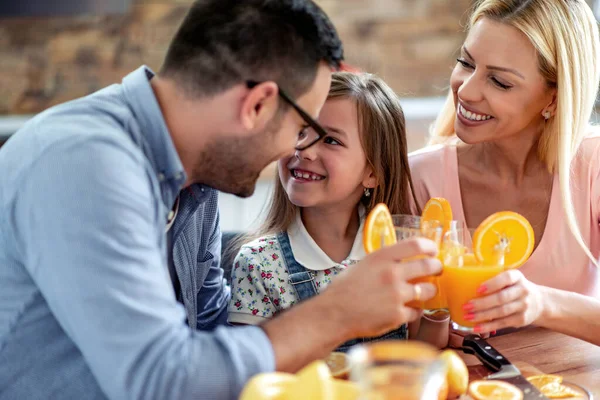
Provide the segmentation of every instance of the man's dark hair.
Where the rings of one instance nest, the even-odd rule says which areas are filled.
[[[318,63],[324,61],[334,69],[338,69],[343,58],[343,48],[335,28],[325,13],[312,0],[196,0],[171,43],[161,70],[161,75],[172,78],[191,96],[209,96],[246,81],[274,81],[294,98],[307,91],[315,79]]]

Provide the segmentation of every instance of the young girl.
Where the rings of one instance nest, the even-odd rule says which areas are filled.
[[[235,260],[232,275],[232,297],[229,308],[229,322],[237,324],[258,324],[277,313],[319,293],[338,275],[365,256],[362,235],[364,218],[374,205],[382,202],[388,205],[392,214],[410,214],[409,200],[412,184],[408,165],[404,115],[396,95],[379,77],[364,73],[335,72],[328,98],[320,114],[319,122],[328,133],[327,137],[308,149],[296,152],[293,156],[279,161],[278,166],[279,174],[266,220],[256,235],[256,239],[242,246]],[[407,338],[406,326],[402,326],[377,339]],[[354,344],[368,339],[356,339],[342,345],[339,350],[344,351]]]

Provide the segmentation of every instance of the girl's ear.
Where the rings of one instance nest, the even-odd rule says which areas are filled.
[[[371,167],[367,167],[367,172],[366,170],[365,176],[362,182],[363,187],[372,189],[378,186],[378,182],[376,176],[375,176]]]

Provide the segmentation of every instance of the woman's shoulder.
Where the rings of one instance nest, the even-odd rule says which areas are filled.
[[[593,151],[597,151],[600,147],[600,126],[591,126],[584,138],[582,142],[581,148],[586,152]]]
[[[600,167],[600,127],[592,126],[581,143],[578,150],[576,159],[582,163],[580,167],[587,168],[591,167],[596,168]]]
[[[445,180],[450,178],[457,173],[456,145],[452,144],[437,144],[425,147],[409,154],[409,165],[413,181],[417,187],[417,196],[420,196],[418,186],[423,186],[430,189],[435,188],[439,190]],[[428,197],[431,193],[420,193]]]
[[[418,169],[425,171],[431,169],[437,170],[439,173],[439,167],[447,163],[451,160],[448,156],[456,153],[456,146],[452,144],[437,144],[435,145],[430,145],[409,153],[409,163],[412,170]]]

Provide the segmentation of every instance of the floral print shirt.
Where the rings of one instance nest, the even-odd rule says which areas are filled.
[[[293,306],[298,302],[294,288],[289,282],[289,276],[282,250],[276,235],[270,235],[258,239],[242,246],[235,260],[232,275],[232,293],[229,308],[229,322],[255,325],[283,310]],[[288,232],[294,257],[313,274],[318,294],[327,287],[335,277],[364,257],[364,251],[362,247],[362,224],[352,250],[348,258],[340,263],[334,262],[319,248],[306,231],[300,220]]]

